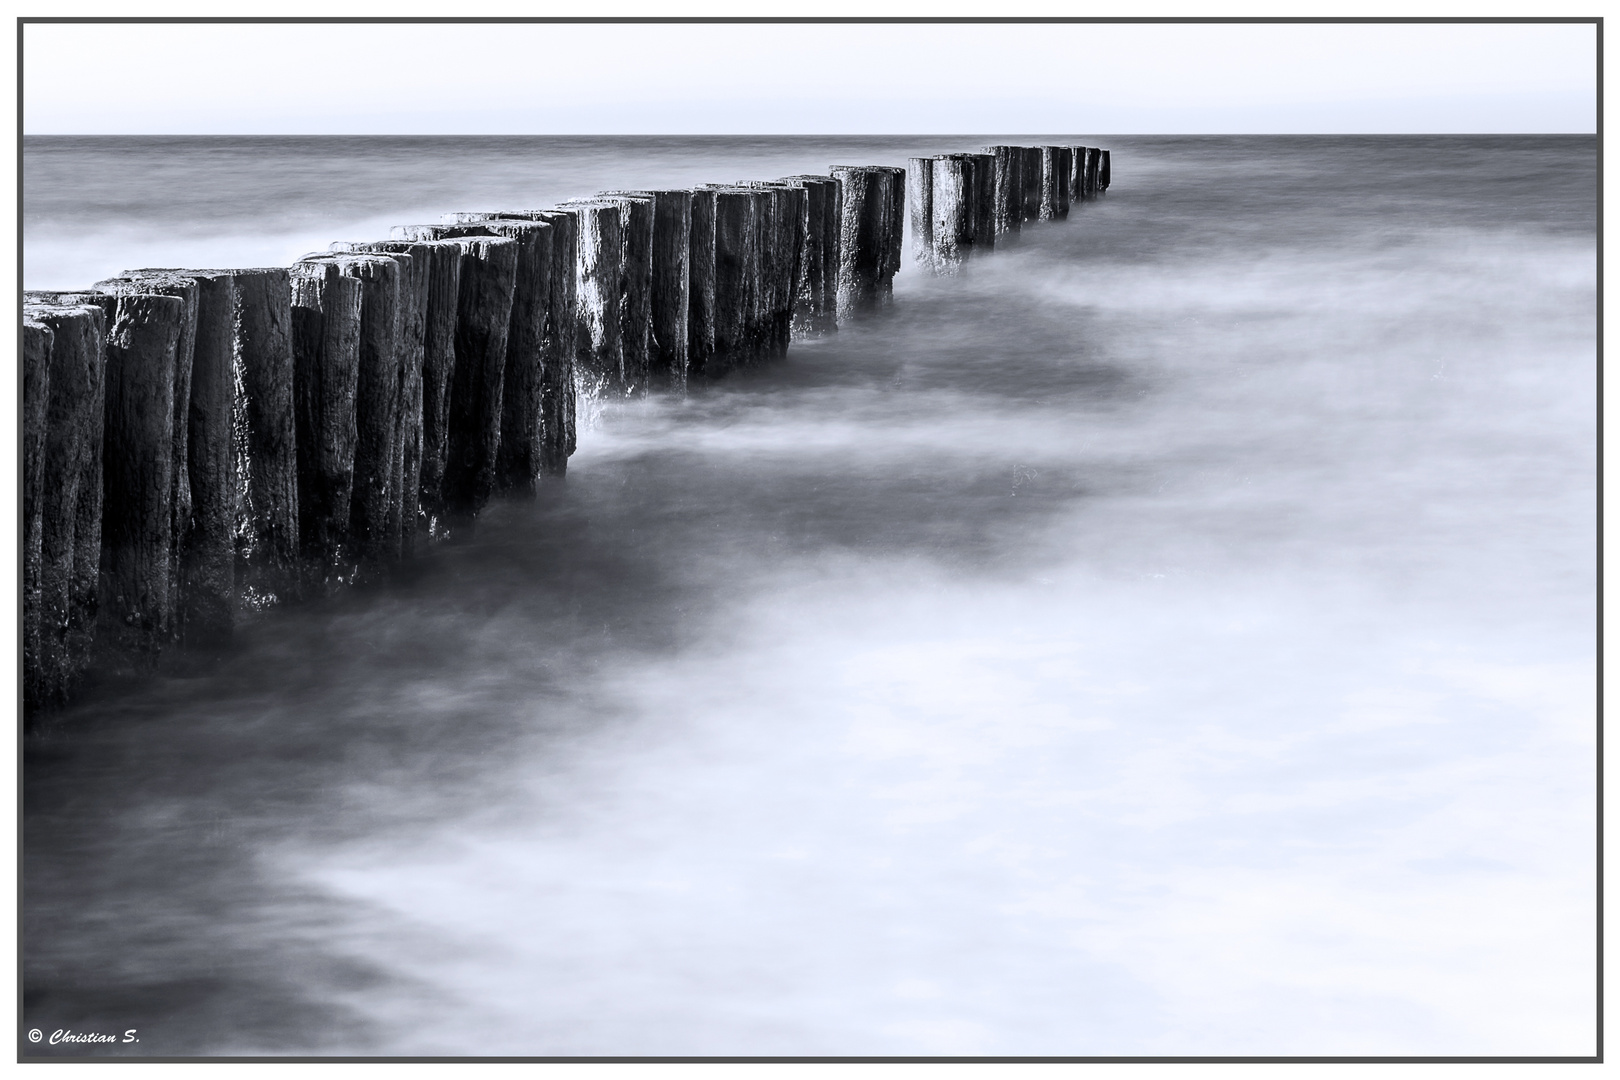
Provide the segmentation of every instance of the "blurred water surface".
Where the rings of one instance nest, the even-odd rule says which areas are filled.
[[[1114,190],[947,280],[901,273],[893,311],[687,396],[599,407],[564,483],[492,509],[472,543],[439,550],[383,585],[266,618],[219,665],[92,693],[25,744],[24,1028],[141,1032],[137,1054],[1591,1054],[1594,1030],[1596,142],[1589,138],[1068,138],[1114,149]],[[953,139],[30,139],[24,144],[26,271],[30,287],[76,287],[137,265],[260,265],[453,210],[538,206],[596,189],[766,177],[1042,137]]]

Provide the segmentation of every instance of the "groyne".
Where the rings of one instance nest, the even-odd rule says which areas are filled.
[[[449,214],[441,223],[397,226],[387,240],[335,243],[284,268],[131,270],[80,291],[24,293],[19,348],[22,388],[22,681],[26,716],[66,701],[91,672],[148,674],[173,650],[208,652],[227,647],[236,628],[270,607],[342,589],[470,533],[492,497],[533,497],[542,483],[562,478],[575,447],[578,397],[683,393],[689,384],[783,355],[794,340],[828,334],[891,305],[909,216],[914,264],[947,275],[1038,221],[1058,221],[1109,187],[1109,151],[1084,146],[1002,146],[884,166],[833,165],[826,174],[654,190],[610,190],[545,209]]]

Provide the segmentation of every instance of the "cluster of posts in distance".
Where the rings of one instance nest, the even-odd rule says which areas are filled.
[[[1019,231],[1023,222],[1065,220],[1071,204],[1096,197],[1110,186],[1110,151],[1085,146],[996,146],[986,147],[981,154],[962,153],[909,159],[909,204],[914,262],[941,275],[955,274],[966,259],[994,248],[998,235]]]
[[[908,185],[915,233],[929,238],[917,261],[942,271],[1024,219],[1064,217],[1067,201],[1107,188],[1107,156],[1065,147],[994,148],[991,155],[952,155],[896,167],[841,166],[819,175],[671,190],[606,192],[547,210],[452,214],[441,224],[395,227],[391,240],[337,243],[286,268],[129,271],[80,292],[25,292],[22,324],[24,543],[23,693],[28,711],[64,702],[88,672],[149,673],[167,649],[219,650],[242,622],[274,604],[351,585],[452,536],[465,536],[491,495],[532,496],[545,477],[562,477],[574,448],[577,397],[682,392],[688,383],[783,353],[792,339],[832,333],[842,321],[888,306],[900,261]],[[1069,181],[1074,162],[1093,161],[1080,188]]]

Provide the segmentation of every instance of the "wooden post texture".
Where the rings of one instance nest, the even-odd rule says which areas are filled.
[[[104,491],[103,467],[107,307],[71,299],[29,297],[36,302],[25,303],[25,317],[51,332],[43,409],[29,401],[26,414],[42,413],[38,496],[39,562],[34,584],[37,630],[36,663],[24,669],[24,698],[30,708],[59,704],[65,700],[90,662],[100,607],[99,582]]]
[[[840,262],[838,280],[838,313],[840,321],[862,316],[882,306],[884,302],[882,287],[883,272],[888,262],[888,233],[890,209],[887,203],[892,186],[887,173],[874,168],[862,166],[833,166],[831,172],[840,182],[843,196],[840,232]]]
[[[930,271],[934,270],[932,233],[933,223],[933,158],[909,158],[908,163],[908,195],[912,258],[915,264]]]
[[[294,395],[294,367],[290,273],[285,267],[233,270],[235,303],[234,342],[243,388],[246,476],[237,479],[246,501],[239,509],[237,538],[239,610],[253,611],[297,595],[299,583],[298,468]]]
[[[359,279],[343,274],[340,265],[327,259],[308,259],[291,267],[291,306],[294,365],[294,391],[300,543],[314,583],[326,589],[341,583],[352,552],[348,541],[357,436],[356,401],[358,383],[362,286]]]
[[[118,296],[106,343],[103,487],[101,514],[101,595],[97,643],[107,645],[113,665],[131,664],[138,670],[152,670],[172,634],[174,533],[174,406],[176,354],[191,308],[184,297],[133,293]]]
[[[663,190],[610,192],[605,194],[646,197],[653,199],[653,217],[651,259],[649,371],[651,385],[678,392],[685,388],[691,301],[690,275],[693,194],[690,190],[667,189]]]
[[[699,187],[691,192],[691,227],[688,251],[689,292],[687,373],[690,378],[705,373],[708,360],[715,348],[716,293],[715,288],[716,260],[716,230],[715,191]]]

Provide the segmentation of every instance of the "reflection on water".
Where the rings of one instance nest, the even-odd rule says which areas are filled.
[[[473,543],[440,551],[385,586],[287,612],[252,629],[227,663],[137,687],[105,687],[30,740],[26,761],[25,1027],[142,1032],[141,1053],[671,1054],[1576,1054],[1591,1052],[1594,574],[1594,161],[1590,139],[1113,139],[1120,180],[1106,200],[945,282],[901,277],[893,314],[678,400],[609,407],[582,441],[566,484],[494,509]],[[750,171],[708,146],[708,175],[781,175],[802,149],[775,147]],[[898,142],[860,160],[891,161],[917,150]]]

